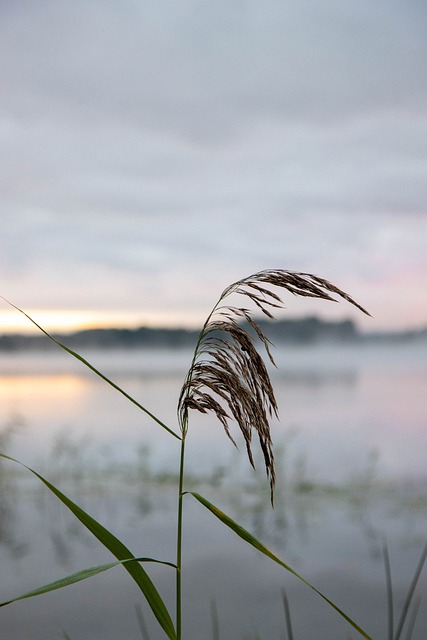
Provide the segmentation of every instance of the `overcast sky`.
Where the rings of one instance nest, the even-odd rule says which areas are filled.
[[[313,272],[327,278],[353,295],[375,318],[366,321],[346,306],[286,299],[289,315],[317,312],[324,317],[352,317],[368,329],[427,326],[427,3],[423,0],[216,0],[114,0],[2,0],[0,7],[0,293],[25,309],[77,309],[139,312],[141,319],[173,323],[201,323],[225,285],[258,270],[272,267]]]

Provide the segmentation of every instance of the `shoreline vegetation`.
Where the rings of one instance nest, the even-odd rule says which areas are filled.
[[[325,342],[338,343],[404,343],[427,339],[427,328],[416,330],[386,331],[362,333],[352,320],[326,321],[314,316],[304,318],[280,320],[273,322],[262,320],[257,321],[262,331],[266,331],[274,344],[289,343],[307,345]],[[57,340],[65,342],[71,348],[113,349],[148,348],[181,348],[193,346],[199,330],[180,328],[159,328],[143,326],[135,329],[117,328],[96,328],[67,333],[58,333],[52,334]],[[13,333],[0,335],[0,352],[39,351],[53,350],[58,348],[43,335]]]

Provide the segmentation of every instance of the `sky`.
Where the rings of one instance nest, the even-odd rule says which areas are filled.
[[[328,279],[355,297],[374,317],[366,318],[348,305],[284,297],[287,317],[315,314],[326,319],[353,318],[363,330],[415,328],[427,326],[427,37],[427,4],[422,0],[263,0],[181,0],[42,0],[1,0],[0,11],[0,294],[30,313],[48,328],[95,324],[149,324],[197,326],[202,323],[224,287],[260,269],[277,268],[314,273]],[[0,300],[0,332],[30,325]]]

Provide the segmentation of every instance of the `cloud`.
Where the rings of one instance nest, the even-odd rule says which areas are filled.
[[[0,107],[0,231],[4,249],[0,256],[1,272],[9,297],[29,298],[28,304],[75,306],[135,305],[149,299],[156,308],[183,313],[210,305],[212,291],[219,291],[229,282],[257,269],[274,266],[312,270],[362,291],[372,282],[395,282],[400,273],[412,268],[412,282],[421,284],[421,271],[425,270],[427,138],[425,63],[427,48],[424,30],[427,9],[419,2],[304,0],[230,3],[199,0],[109,3],[83,0],[36,3],[20,0],[0,5],[0,53],[2,80]]]
[[[230,3],[184,2],[177,7],[173,1],[136,3],[131,0],[116,5],[99,2],[55,2],[48,0],[41,5],[17,2],[14,11],[8,2],[2,10],[2,45],[7,91],[6,104],[21,113],[29,109],[37,116],[85,119],[119,119],[207,141],[229,136],[267,116],[281,120],[324,122],[350,117],[361,112],[389,106],[415,108],[425,96],[425,87],[421,82],[427,45],[419,22],[426,10],[412,3],[347,2],[345,6],[335,0],[320,4],[312,0],[282,3],[272,0],[260,6],[253,2]]]

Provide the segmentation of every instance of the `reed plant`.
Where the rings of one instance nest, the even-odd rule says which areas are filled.
[[[273,507],[276,473],[270,421],[278,415],[278,407],[267,367],[260,351],[265,351],[268,360],[274,365],[270,342],[260,327],[255,315],[256,310],[273,321],[275,310],[282,307],[281,290],[296,296],[333,301],[343,299],[367,315],[370,314],[346,293],[328,281],[312,274],[272,269],[258,272],[232,284],[225,289],[209,314],[200,332],[191,362],[178,399],[177,418],[178,428],[173,429],[80,355],[51,335],[24,311],[7,301],[50,339],[124,396],[146,414],[170,437],[177,441],[179,466],[177,494],[176,554],[174,562],[135,555],[111,532],[92,517],[54,485],[36,471],[3,453],[1,457],[23,466],[39,479],[116,558],[114,562],[88,568],[1,603],[5,606],[20,600],[49,592],[86,579],[121,564],[138,586],[166,637],[172,640],[183,640],[182,620],[183,536],[184,501],[191,496],[240,538],[279,565],[314,591],[363,637],[370,640],[370,636],[350,617],[305,578],[238,523],[199,493],[185,489],[185,451],[191,416],[195,412],[215,415],[231,442],[237,447],[235,436],[231,432],[232,424],[237,425],[243,438],[249,462],[254,468],[253,437],[257,439],[262,455],[270,491],[270,499]],[[175,619],[145,569],[145,564],[154,562],[162,564],[174,571],[176,588]]]

